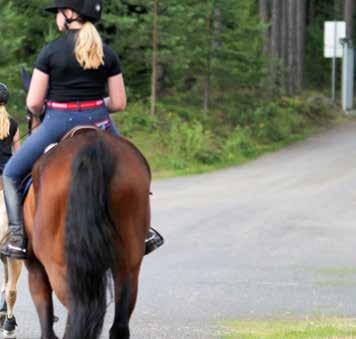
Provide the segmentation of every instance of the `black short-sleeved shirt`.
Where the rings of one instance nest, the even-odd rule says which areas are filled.
[[[14,119],[10,118],[10,127],[9,136],[2,140],[0,140],[0,171],[1,175],[4,168],[6,163],[12,155],[12,148],[14,137],[18,128],[18,124]]]
[[[95,70],[84,70],[80,65],[76,59],[74,51],[75,45],[75,37],[78,30],[71,30],[66,32],[63,36],[45,46],[40,53],[35,63],[35,68],[49,75],[49,90],[47,96],[47,100],[58,102],[73,102],[103,99],[106,95],[107,79],[112,76],[117,75],[121,73],[121,69],[119,57],[110,47],[105,44],[103,45],[104,55],[104,64]]]

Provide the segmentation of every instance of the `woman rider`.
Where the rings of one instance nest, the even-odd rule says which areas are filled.
[[[5,165],[8,161],[14,152],[18,150],[20,146],[20,135],[19,131],[18,124],[15,120],[10,117],[6,108],[7,103],[9,99],[9,94],[8,87],[4,84],[0,82],[0,175],[2,175]]]
[[[104,127],[113,134],[118,134],[109,116],[109,112],[123,111],[126,106],[126,98],[124,82],[119,59],[115,52],[108,46],[103,44],[100,36],[94,25],[101,17],[102,9],[102,0],[55,0],[53,5],[45,9],[56,14],[56,21],[59,31],[65,32],[60,38],[50,43],[42,49],[36,61],[27,100],[27,107],[33,115],[39,117],[46,111],[45,118],[35,133],[30,136],[19,150],[10,160],[5,167],[3,175],[5,199],[9,221],[10,235],[8,243],[1,249],[2,253],[11,257],[22,259],[27,258],[27,247],[24,230],[21,201],[19,189],[22,180],[31,170],[33,165],[49,144],[57,142],[72,128],[79,125],[93,125]],[[146,241],[146,254],[163,244],[163,240],[159,233],[151,228]],[[109,96],[105,98],[106,86]]]

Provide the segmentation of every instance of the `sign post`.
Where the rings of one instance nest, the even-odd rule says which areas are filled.
[[[325,22],[324,27],[324,58],[332,58],[332,71],[331,80],[332,84],[331,94],[332,99],[335,103],[336,97],[336,58],[341,58],[343,55],[343,47],[340,41],[346,37],[346,23],[343,21],[328,21],[330,22]]]
[[[344,47],[342,71],[342,107],[345,112],[350,112],[353,108],[353,100],[354,78],[354,50],[352,44],[352,40],[348,39],[344,39],[342,42]]]

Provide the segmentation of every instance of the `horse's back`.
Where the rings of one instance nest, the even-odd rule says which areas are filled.
[[[100,141],[102,141],[111,154],[115,168],[112,178],[112,190],[117,193],[129,190],[135,190],[149,194],[151,176],[149,167],[147,161],[137,148],[127,140],[121,137],[114,136],[100,131],[91,131],[86,133],[77,135],[60,143],[46,154],[45,153],[36,164],[33,171],[34,190],[36,195],[46,195],[46,198],[54,198],[61,199],[65,203],[71,180],[71,168],[74,160],[80,151],[85,147]]]

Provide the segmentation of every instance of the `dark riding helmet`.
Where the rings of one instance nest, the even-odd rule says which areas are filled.
[[[6,85],[2,83],[0,83],[0,104],[6,105],[9,99],[9,93],[8,89]]]
[[[92,22],[96,22],[101,19],[102,9],[102,0],[54,0],[53,4],[47,7],[45,10],[56,14],[59,9],[71,9],[78,13],[81,17],[87,20]]]

